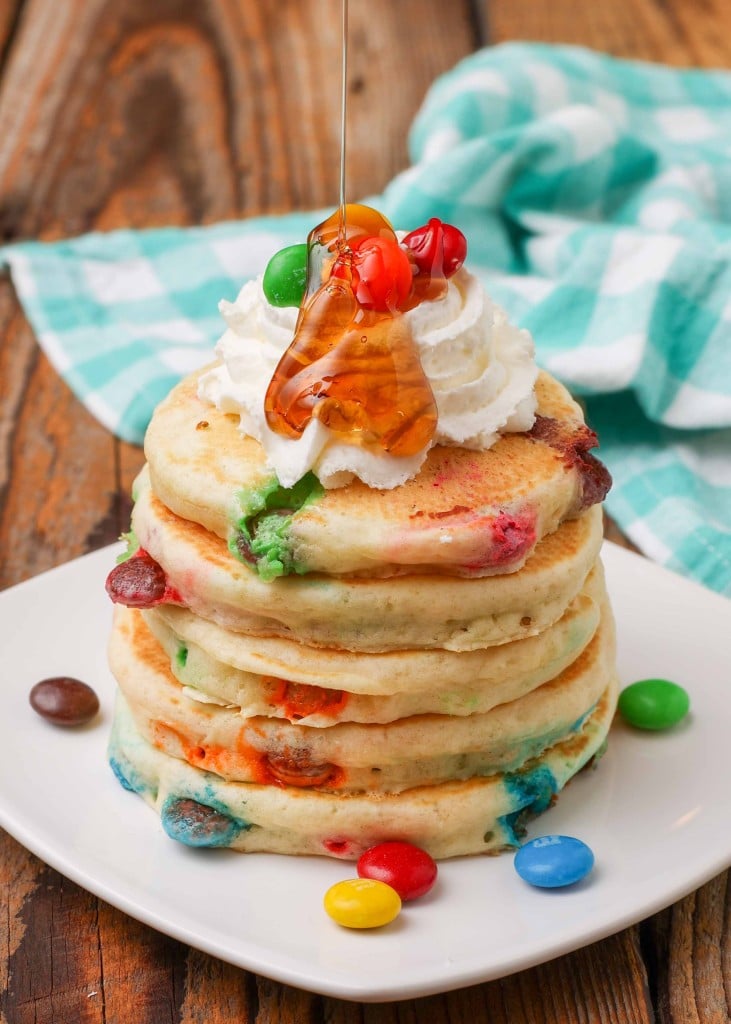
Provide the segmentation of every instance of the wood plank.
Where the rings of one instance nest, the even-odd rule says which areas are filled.
[[[103,1005],[105,1024],[128,1021],[133,1006],[135,1024],[178,1024],[184,994],[186,946],[134,920],[98,899],[97,936],[103,974],[98,996]]]
[[[726,872],[644,924],[644,948],[650,959],[659,1024],[727,1024],[731,1017],[731,887]]]
[[[524,39],[589,46],[622,57],[655,61],[681,66],[728,67],[731,56],[731,9],[725,0],[711,0],[701,6],[681,0],[634,0],[624,3],[576,3],[572,0],[478,0],[481,14],[488,24],[491,42],[497,43],[512,39]]]
[[[96,926],[97,899],[46,867],[14,844],[3,842],[0,846],[0,869],[5,876],[8,863],[18,863],[21,872],[20,879],[11,878],[7,893],[9,904],[16,904],[7,964],[7,985],[0,993],[0,1020],[15,1024],[35,1024],[39,1021],[73,1021],[77,1024],[103,1024],[103,1002],[97,997],[101,989],[102,973]],[[19,893],[24,897],[18,907]]]
[[[38,888],[46,868],[37,858],[0,831],[0,905],[3,909],[0,931],[0,1022],[4,1024],[8,1018],[8,1002],[15,994],[13,990],[14,980],[11,976],[11,965],[24,939],[27,929],[25,909],[28,900]]]
[[[326,998],[324,1018],[328,1024],[411,1024],[418,1021],[427,1021],[431,1024],[475,1024],[482,1021],[491,1024],[614,1024],[652,1024],[654,1018],[639,943],[639,932],[635,928],[626,934],[631,939],[615,936],[544,965],[492,982],[432,997],[395,1003],[361,1007],[359,1016],[352,1004]]]
[[[184,999],[180,1009],[179,1024],[229,1024],[234,1021],[238,1024],[254,1024],[259,1018],[259,1000],[256,977],[196,950],[188,949],[186,958],[185,971]]]
[[[25,0],[3,0],[0,4],[0,75],[2,71],[2,66],[5,61],[21,16]]]
[[[101,0],[57,4],[55,0],[29,0],[0,94],[0,191],[6,235],[51,237],[122,224],[189,223],[271,210],[314,207],[337,202],[339,138],[339,27],[331,0],[299,4],[182,0],[127,0],[123,5]],[[400,4],[352,4],[351,101],[348,164],[349,191],[354,196],[380,187],[406,162],[405,131],[431,79],[471,49],[474,42],[467,3],[454,4],[447,15],[438,0],[401,0]]]

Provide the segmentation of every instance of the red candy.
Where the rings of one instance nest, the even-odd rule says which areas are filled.
[[[353,286],[357,301],[363,309],[395,312],[404,304],[411,290],[413,277],[408,256],[396,240],[378,237],[367,237],[355,244],[352,260],[353,274]]]
[[[106,581],[106,591],[113,602],[136,608],[148,608],[167,600],[174,600],[175,596],[168,587],[165,571],[147,552],[140,549],[134,556],[116,566],[109,574]]]
[[[404,841],[389,841],[370,848],[363,853],[357,863],[358,877],[374,879],[386,883],[395,890],[403,901],[413,900],[427,893],[435,883],[437,875],[437,865],[430,855],[418,847]]]
[[[466,258],[467,244],[464,234],[456,227],[444,223],[437,218],[431,218],[427,224],[412,231],[403,239],[403,243],[409,248],[420,272],[435,277],[451,277],[460,269]]]

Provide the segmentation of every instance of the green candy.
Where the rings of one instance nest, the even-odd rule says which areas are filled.
[[[690,699],[685,689],[675,683],[662,679],[646,679],[631,684],[622,691],[619,698],[618,707],[621,715],[629,724],[637,728],[648,730],[658,730],[669,729],[681,721],[688,713],[690,706]]]
[[[263,277],[263,288],[266,299],[271,305],[279,307],[299,307],[306,289],[308,248],[306,243],[302,243],[283,248],[273,255],[268,264]]]

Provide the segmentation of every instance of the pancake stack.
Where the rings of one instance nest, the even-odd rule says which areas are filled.
[[[417,477],[391,491],[372,490],[358,481],[326,492],[311,475],[289,490],[279,486],[258,443],[238,430],[238,419],[198,399],[196,374],[176,387],[155,413],[146,437],[147,464],[136,484],[132,526],[139,548],[109,576],[108,590],[117,604],[109,657],[120,691],[109,755],[118,779],[156,808],[169,835],[191,845],[355,858],[375,843],[391,839],[409,840],[438,858],[497,851],[518,845],[527,820],[549,807],[570,778],[602,752],[617,700],[614,629],[598,555],[602,538],[601,502],[609,476],[588,450],[596,441],[577,406],[557,381],[542,373],[537,382],[538,415],[530,433],[505,434],[487,452],[434,446]]]

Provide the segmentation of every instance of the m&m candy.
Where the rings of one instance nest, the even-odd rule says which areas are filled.
[[[37,682],[30,692],[29,700],[32,707],[42,717],[56,725],[65,726],[76,726],[84,724],[94,718],[100,707],[98,697],[92,688],[83,682],[71,677],[53,677]]]
[[[389,885],[395,890],[403,901],[413,900],[427,893],[435,883],[437,875],[437,865],[430,855],[415,845],[401,841],[391,841],[381,843],[365,851],[358,860],[357,867],[358,875],[362,878],[376,879]]]
[[[689,713],[690,701],[688,694],[680,685],[664,679],[654,678],[639,681],[627,686],[620,694],[618,705],[619,712],[626,722],[637,728],[648,730],[658,730],[669,729],[681,721]]]
[[[465,260],[467,252],[466,238],[459,229],[436,218],[431,218],[427,224],[416,229],[405,236],[402,243],[410,250],[419,271],[434,276],[451,277],[460,269]]]
[[[397,892],[388,885],[378,880],[362,878],[344,880],[333,885],[326,893],[324,899],[325,910],[332,919],[342,926],[355,929],[367,929],[381,927],[393,921],[399,914],[401,907],[401,900]]]
[[[592,850],[580,840],[573,837],[560,835],[546,835],[525,843],[515,855],[514,866],[520,877],[531,885],[543,888],[555,888],[571,885],[583,878],[590,872],[594,864],[594,856]]]
[[[299,307],[306,289],[308,251],[305,243],[285,247],[274,254],[269,261],[263,277],[262,286],[266,298],[270,305],[281,307]]]
[[[376,237],[368,237],[355,243],[352,261],[354,291],[359,306],[363,309],[395,312],[405,303],[412,286],[412,272],[408,256],[395,239]]]

